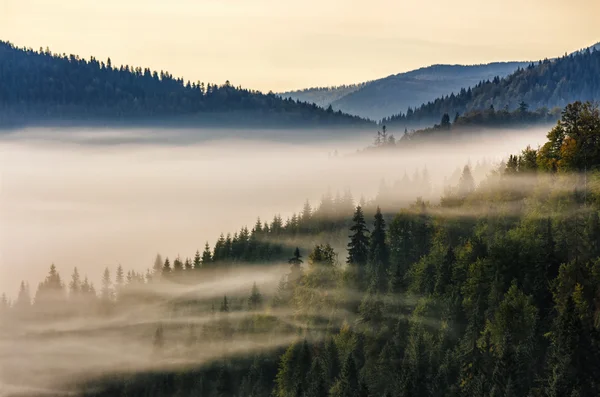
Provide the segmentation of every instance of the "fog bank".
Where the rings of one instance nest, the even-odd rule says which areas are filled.
[[[490,131],[488,138],[477,138],[470,142],[429,144],[409,151],[378,151],[358,156],[355,152],[372,142],[372,136],[345,135],[340,131],[330,134],[271,132],[267,135],[246,131],[243,136],[234,131],[100,130],[55,130],[34,129],[0,135],[0,290],[15,298],[21,280],[29,281],[33,292],[53,262],[66,280],[75,266],[97,283],[105,266],[113,269],[120,263],[124,268],[142,271],[152,266],[157,251],[165,257],[190,256],[208,240],[212,247],[220,232],[234,232],[244,225],[252,226],[258,217],[270,221],[278,212],[284,218],[300,210],[306,198],[316,206],[322,194],[350,189],[356,202],[362,195],[370,199],[376,195],[382,180],[391,183],[427,168],[433,186],[441,189],[443,181],[468,162],[498,162],[529,144],[535,147],[544,141],[547,128],[515,132]]]

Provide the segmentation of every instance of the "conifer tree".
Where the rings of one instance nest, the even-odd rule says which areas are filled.
[[[163,265],[164,263],[160,254],[157,254],[154,262],[153,269],[153,275],[157,276],[158,275],[162,274],[163,270]]]
[[[177,275],[180,275],[184,269],[183,263],[180,258],[179,256],[174,260],[173,265],[173,273]]]
[[[77,267],[75,267],[73,271],[73,273],[71,277],[71,281],[69,285],[70,295],[71,298],[77,298],[81,291],[81,282],[79,273]]]
[[[369,265],[369,273],[368,278],[378,291],[384,292],[387,287],[387,283],[389,260],[389,252],[386,240],[385,222],[380,208],[377,206],[373,229],[371,233],[370,240]]]
[[[360,283],[364,282],[366,274],[366,268],[369,256],[369,242],[368,231],[361,206],[357,206],[353,219],[353,224],[350,229],[352,233],[348,245],[348,251],[347,264],[351,267],[351,271],[356,273],[352,276]]]
[[[163,277],[167,277],[170,275],[171,271],[171,265],[169,260],[168,257],[167,257],[162,268],[162,275]]]
[[[230,311],[230,306],[226,295],[224,297],[220,307],[220,313],[219,330],[222,337],[226,339],[232,337],[233,333],[233,328],[228,316]]]
[[[123,289],[125,282],[124,275],[124,271],[121,265],[119,264],[117,268],[115,280],[115,292],[118,300],[122,299],[121,298],[121,294],[123,293]]]
[[[252,288],[251,294],[248,301],[249,305],[249,309],[252,311],[256,311],[257,310],[261,307],[263,300],[262,296],[256,284],[256,282],[254,282]]]
[[[109,269],[106,267],[103,274],[102,280],[102,284],[101,297],[104,302],[108,302],[112,300],[113,296],[112,283]]]
[[[473,191],[475,187],[475,183],[469,166],[465,165],[461,176],[459,182],[458,189],[458,193],[460,198],[464,198]]]
[[[31,306],[31,297],[29,287],[29,285],[23,281],[21,281],[20,287],[15,304],[15,309],[20,310],[25,310]]]
[[[354,397],[359,396],[359,375],[353,355],[349,354],[342,370],[340,377],[337,382],[332,388],[330,394],[331,397]]]
[[[202,261],[199,250],[197,250],[194,257],[193,266],[194,270],[200,270],[202,267]],[[208,247],[208,242],[206,244]]]
[[[211,262],[213,261],[209,244],[206,242],[204,250],[202,254],[201,263],[202,267],[204,268],[208,268],[211,266]]]

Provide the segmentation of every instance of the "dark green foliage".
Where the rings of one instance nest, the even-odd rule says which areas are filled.
[[[408,126],[430,125],[439,121],[444,114],[460,114],[458,122],[470,111],[477,111],[481,115],[476,118],[471,117],[471,124],[481,124],[480,120],[484,117],[488,118],[487,125],[505,123],[510,116],[521,123],[532,121],[554,121],[545,117],[551,107],[563,107],[573,101],[598,100],[600,96],[600,51],[587,50],[552,60],[545,60],[518,70],[506,77],[482,81],[472,88],[465,86],[451,94],[438,97],[416,108],[410,108],[405,112],[383,119],[382,123],[394,128],[404,128]],[[534,112],[529,112],[528,108],[540,110],[540,118]],[[508,116],[509,110],[518,110],[512,115]]]
[[[64,122],[80,124],[102,121],[123,122],[143,124],[161,122],[188,125],[301,126],[365,126],[373,123],[359,117],[325,110],[313,104],[282,98],[272,93],[265,94],[232,86],[228,81],[221,85],[185,81],[164,71],[156,72],[147,68],[112,65],[110,61],[105,62],[92,58],[87,60],[74,55],[53,54],[48,50],[36,51],[18,48],[9,43],[0,41],[0,127],[15,125]]]
[[[370,236],[369,267],[369,272],[368,277],[370,284],[375,287],[375,289],[382,292],[386,290],[388,283],[389,251],[386,239],[385,221],[379,207],[378,207],[375,215],[373,229]]]
[[[201,257],[199,260],[195,261],[195,268],[198,269],[201,267],[209,268],[213,259],[212,257],[210,248],[208,242],[205,245],[205,247]]]
[[[346,262],[348,266],[349,277],[351,281],[349,286],[363,288],[366,280],[367,272],[367,267],[369,255],[369,237],[363,212],[361,206],[357,206],[352,220],[353,224],[350,228],[351,233],[350,240],[348,244],[348,256]]]
[[[205,265],[197,252],[195,262],[203,265],[172,270],[169,260],[156,259],[155,270],[146,277],[128,271],[125,283],[120,270],[113,285],[107,268],[99,298],[88,280],[74,271],[67,291],[55,265],[38,288],[33,306],[25,281],[13,306],[4,297],[0,301],[0,315],[3,325],[22,316],[46,314],[53,323],[64,316],[77,316],[67,311],[81,301],[87,312],[99,307],[101,316],[133,308],[128,291],[153,290],[164,272],[166,285],[192,287],[196,279],[210,279],[217,270],[236,277],[240,267],[273,261],[290,265],[276,293],[253,284],[251,289],[204,301],[182,297],[167,302],[169,322],[144,324],[140,334],[158,360],[171,352],[192,352],[225,344],[223,353],[208,361],[179,368],[165,368],[151,373],[119,374],[83,385],[91,396],[177,396],[181,395],[224,396],[428,396],[432,397],[493,396],[600,396],[600,219],[600,173],[590,170],[584,185],[579,174],[569,173],[565,159],[581,159],[581,151],[589,150],[590,168],[600,165],[590,146],[561,144],[556,168],[542,166],[553,153],[526,149],[495,175],[475,187],[469,166],[456,178],[457,188],[436,206],[419,199],[399,212],[385,214],[371,202],[364,211],[375,219],[368,246],[362,206],[352,215],[341,197],[322,202],[327,210],[348,215],[323,223],[318,211],[305,210],[303,232],[297,216],[284,223],[277,215],[271,224],[257,222],[251,231],[244,227],[232,237],[220,236]],[[592,137],[600,130],[600,117],[590,108],[577,105],[568,109],[560,127],[569,133],[561,138],[555,129],[549,135],[551,146],[581,131]],[[348,284],[348,271],[338,263],[336,249],[348,244],[348,266],[367,262],[365,289]],[[278,342],[273,348],[226,354],[229,348],[257,336]],[[290,249],[310,238],[312,243],[305,265],[299,248]],[[153,307],[166,302],[148,293]],[[199,327],[188,321],[196,314],[203,320]],[[516,183],[525,177],[529,190]],[[182,312],[186,321],[177,323],[177,313]],[[278,343],[281,332],[290,338]],[[489,188],[493,181],[499,188]]]

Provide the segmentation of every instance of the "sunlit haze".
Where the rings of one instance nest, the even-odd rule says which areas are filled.
[[[127,0],[123,1],[62,0],[50,2],[43,0],[3,0],[0,4],[0,38],[35,49],[49,47],[53,52],[91,56],[101,60],[111,56],[114,64],[127,64],[165,70],[189,80],[220,83],[230,80],[233,84],[264,91],[279,91],[308,87],[355,83],[370,80],[432,64],[474,64],[494,61],[533,60],[555,57],[597,43],[600,33],[597,16],[600,12],[600,3],[594,0],[531,0],[523,1],[511,0],[493,3],[474,0],[383,1],[306,1],[244,0],[205,1],[177,0],[171,2]]]
[[[428,170],[437,189],[432,197],[437,200],[442,191],[444,179],[469,162],[473,165],[480,161],[499,162],[529,144],[534,147],[543,142],[546,129],[540,128],[511,134],[508,140],[499,132],[466,145],[424,145],[422,149],[409,152],[356,156],[356,150],[370,143],[370,134],[313,138],[307,131],[304,143],[294,143],[289,137],[303,132],[279,132],[279,141],[261,140],[259,131],[246,131],[241,138],[215,139],[210,136],[227,134],[222,131],[76,130],[32,130],[6,135],[0,143],[0,166],[3,170],[0,209],[0,289],[15,297],[20,280],[28,280],[33,287],[42,279],[51,262],[67,275],[75,266],[97,283],[105,266],[115,269],[118,264],[142,272],[151,267],[157,252],[169,257],[191,257],[208,242],[213,245],[220,233],[236,232],[243,224],[252,227],[258,216],[269,222],[277,213],[285,218],[301,210],[305,199],[317,206],[322,195],[329,190],[334,195],[350,188],[357,203],[362,195],[367,199],[375,198],[382,179],[391,184],[424,168]],[[410,200],[416,198],[415,192],[405,191]],[[161,141],[168,132],[169,145]],[[120,135],[128,144],[118,145]]]

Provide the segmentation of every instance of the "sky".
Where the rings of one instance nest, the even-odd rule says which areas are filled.
[[[534,60],[561,55],[600,42],[600,25],[596,22],[600,11],[600,2],[596,0],[509,0],[492,2],[477,0],[404,0],[400,1],[312,0],[124,0],[0,0],[0,39],[36,49],[47,46],[54,52],[106,59],[110,56],[114,64],[126,64],[168,71],[187,80],[220,83],[230,80],[236,86],[275,92],[314,86],[325,86],[361,82],[437,63],[468,64],[515,60]]]

